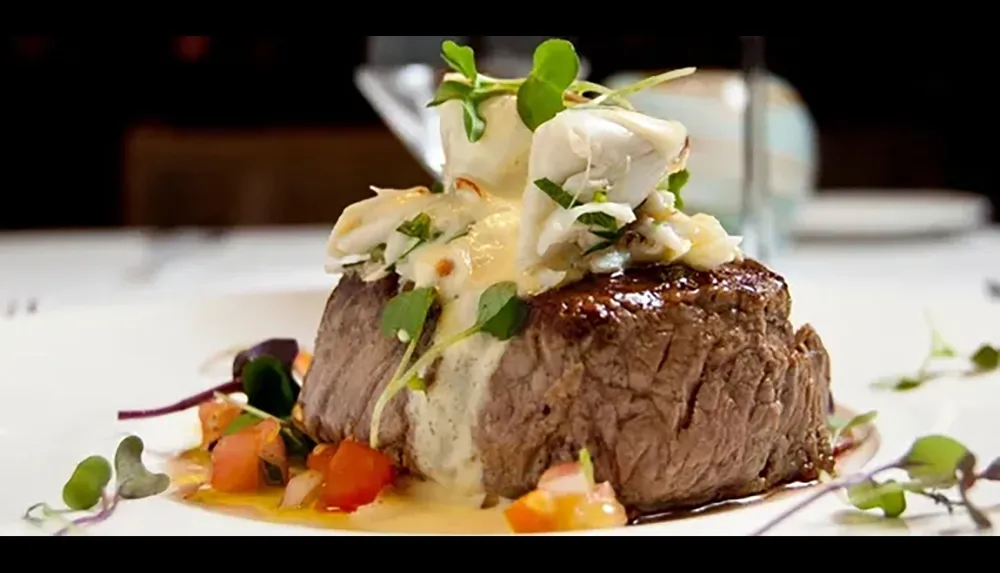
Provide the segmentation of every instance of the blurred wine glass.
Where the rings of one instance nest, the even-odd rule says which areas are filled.
[[[432,98],[444,65],[440,56],[441,45],[446,39],[468,45],[476,50],[478,67],[482,72],[499,77],[523,77],[531,72],[534,48],[549,36],[369,36],[367,62],[356,71],[355,80],[358,88],[389,128],[431,176],[440,177],[444,160],[439,131],[438,110],[425,107]],[[589,72],[589,64],[581,60],[580,78],[586,78]]]
[[[773,256],[777,240],[777,231],[771,195],[767,149],[767,72],[764,36],[741,36],[742,67],[747,97],[744,113],[744,126],[743,189],[741,199],[741,231],[744,237],[743,248],[748,255],[766,263]]]

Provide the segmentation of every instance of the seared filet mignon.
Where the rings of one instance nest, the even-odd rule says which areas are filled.
[[[610,481],[623,504],[639,509],[683,508],[760,493],[781,484],[815,479],[820,470],[832,470],[833,460],[825,421],[829,399],[829,359],[818,334],[808,325],[795,332],[788,320],[791,300],[784,280],[757,262],[748,260],[703,273],[681,265],[636,268],[614,275],[598,275],[531,299],[531,315],[525,330],[508,344],[488,384],[471,434],[482,469],[483,492],[513,499],[533,489],[543,471],[557,462],[573,460],[581,447],[591,451],[598,481]],[[380,309],[399,290],[395,276],[370,285],[353,276],[345,276],[330,298],[316,342],[314,363],[300,396],[304,429],[320,441],[335,442],[347,437],[367,441],[372,406],[401,360],[404,345],[378,331]],[[413,469],[405,394],[399,395],[384,414],[380,438],[384,448],[402,467]]]

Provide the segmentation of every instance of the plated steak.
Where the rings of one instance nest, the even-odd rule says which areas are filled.
[[[597,480],[610,481],[624,505],[641,510],[683,508],[760,493],[786,483],[816,479],[819,471],[832,469],[832,450],[825,422],[829,400],[829,359],[819,336],[809,325],[795,331],[789,321],[791,300],[784,279],[751,259],[704,273],[682,265],[639,267],[614,275],[597,275],[533,298],[527,328],[509,343],[491,379],[472,436],[482,463],[482,486],[486,493],[514,499],[534,488],[543,471],[557,462],[572,461],[583,446],[592,454]],[[346,437],[367,440],[372,407],[402,359],[404,345],[379,333],[380,310],[399,289],[395,276],[370,285],[346,275],[329,299],[316,342],[314,364],[305,380],[301,400],[304,430],[323,442],[336,442]],[[412,469],[405,394],[395,397],[383,417],[380,439],[386,451],[403,467]]]

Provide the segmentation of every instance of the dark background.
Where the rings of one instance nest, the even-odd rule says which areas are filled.
[[[331,34],[287,36],[7,36],[2,47],[3,98],[0,107],[5,206],[0,211],[0,228],[83,227],[331,223],[343,205],[365,195],[368,183],[409,185],[424,174],[390,134],[354,87],[352,71],[366,59],[367,37]],[[982,193],[997,203],[997,187],[987,168],[997,160],[993,157],[994,94],[984,85],[992,71],[985,36],[968,35],[932,42],[925,35],[857,36],[839,35],[767,36],[769,67],[799,89],[821,132],[821,187],[954,188]],[[737,36],[660,36],[574,36],[597,81],[622,69],[739,67],[741,47]]]

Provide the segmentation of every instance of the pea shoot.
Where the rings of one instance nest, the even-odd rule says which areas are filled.
[[[930,435],[915,440],[907,453],[897,460],[866,473],[851,476],[828,483],[809,496],[756,531],[753,535],[763,535],[823,497],[841,490],[845,491],[850,504],[861,511],[878,510],[887,518],[901,517],[907,509],[907,495],[915,495],[928,498],[952,511],[957,507],[964,507],[978,530],[989,530],[993,526],[987,515],[970,500],[968,493],[979,481],[1000,481],[1000,457],[982,471],[977,471],[977,458],[966,446],[954,439],[943,435]],[[906,479],[879,481],[881,476],[892,471],[901,473]],[[959,500],[953,500],[943,493],[950,489],[957,489]]]
[[[920,366],[915,373],[908,375],[878,381],[873,384],[874,388],[899,392],[911,391],[921,388],[928,383],[939,379],[951,374],[956,374],[968,377],[994,372],[1000,369],[1000,351],[995,346],[988,344],[983,344],[971,355],[964,357],[950,344],[944,338],[928,317],[931,338],[929,351]],[[968,367],[958,371],[953,370],[933,371],[932,367],[940,361],[952,361],[956,359],[961,359],[967,361]]]
[[[53,521],[63,526],[55,532],[55,536],[63,536],[84,526],[103,522],[112,516],[120,501],[142,499],[156,496],[166,491],[170,485],[170,479],[166,474],[150,472],[142,462],[143,441],[137,436],[128,436],[119,443],[114,458],[114,473],[110,462],[102,456],[90,456],[78,464],[61,492],[66,509],[57,510],[45,503],[39,503],[30,507],[24,514],[24,520],[39,526]],[[66,515],[89,512],[84,516],[69,520]],[[114,492],[109,494],[107,488],[114,477],[115,483]]]
[[[613,106],[632,110],[628,96],[661,83],[692,74],[696,69],[687,68],[653,76],[616,90],[595,83],[576,79],[580,70],[580,59],[572,43],[563,39],[553,38],[543,42],[534,50],[532,70],[527,77],[516,79],[499,79],[480,73],[475,62],[475,54],[472,48],[459,45],[450,40],[442,43],[441,58],[457,76],[442,82],[427,107],[437,107],[449,101],[459,101],[462,107],[464,128],[469,141],[475,143],[482,138],[487,128],[486,120],[480,111],[480,105],[491,98],[503,95],[516,95],[518,116],[531,132],[564,110],[576,107]]]
[[[382,315],[382,329],[384,334],[405,340],[408,346],[400,365],[373,408],[369,440],[372,449],[377,449],[381,417],[388,402],[407,386],[416,391],[425,391],[427,386],[421,375],[447,348],[479,333],[484,333],[502,341],[507,340],[516,335],[527,321],[529,305],[517,296],[517,285],[512,282],[501,282],[491,286],[482,293],[478,302],[476,322],[469,328],[436,343],[411,365],[409,363],[422,335],[424,325],[436,297],[436,292],[433,288],[416,289],[400,294],[388,303]],[[402,337],[398,336],[401,331],[407,333]]]

